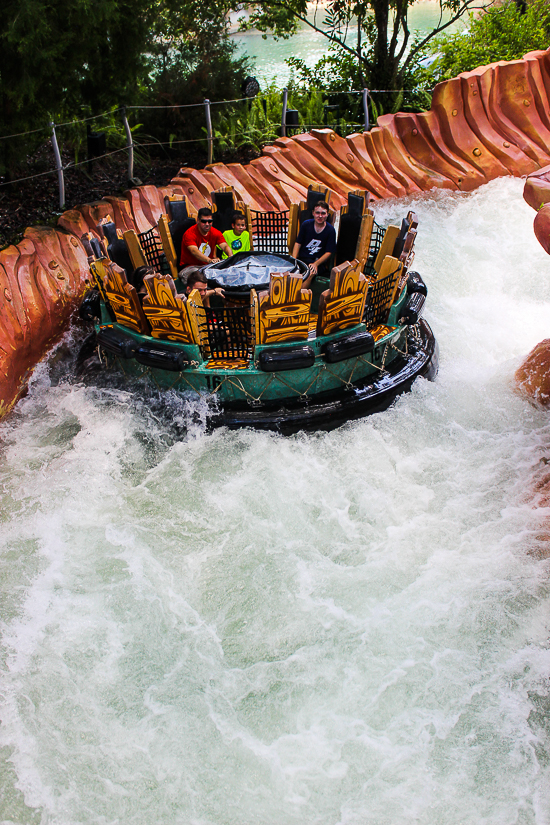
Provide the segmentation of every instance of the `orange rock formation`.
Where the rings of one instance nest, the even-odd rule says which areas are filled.
[[[545,339],[532,350],[515,373],[515,385],[518,392],[541,406],[550,407],[550,339]],[[537,211],[534,221],[534,227],[535,235],[546,252],[550,255],[550,166],[546,166],[538,171],[529,175],[525,183],[523,196],[527,203]]]
[[[436,87],[430,112],[381,116],[372,131],[343,138],[328,129],[278,140],[265,148],[261,157],[246,165],[214,163],[200,171],[183,167],[167,188],[146,186],[65,212],[58,221],[58,230],[28,229],[22,244],[0,251],[0,351],[2,355],[0,398],[0,416],[10,410],[24,390],[30,372],[65,327],[86,286],[88,275],[85,253],[79,239],[84,232],[96,233],[97,220],[110,214],[120,229],[134,228],[139,232],[149,229],[163,212],[162,201],[164,194],[185,194],[197,208],[207,203],[211,191],[230,184],[256,210],[280,210],[303,197],[310,181],[322,183],[331,188],[333,205],[344,204],[349,189],[369,189],[376,198],[398,197],[436,187],[468,191],[498,176],[528,174],[550,163],[550,51],[529,53],[523,60],[483,66]],[[550,231],[545,223],[540,231],[550,247]]]
[[[539,406],[546,407],[550,406],[550,339],[545,339],[534,347],[515,374],[516,386],[519,392],[535,402]]]

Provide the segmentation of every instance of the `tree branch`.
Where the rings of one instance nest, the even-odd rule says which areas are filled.
[[[479,0],[466,0],[463,4],[453,16],[444,24],[440,24],[434,29],[410,51],[402,66],[400,74],[402,74],[410,64],[414,58],[425,46],[430,40],[450,26],[462,17],[467,12],[477,10],[485,10],[493,5],[495,0],[479,5],[475,5]],[[442,12],[439,19],[442,20]]]
[[[309,20],[306,15],[294,10],[290,5],[282,0],[267,0],[267,2],[263,2],[259,0],[255,4],[255,8],[272,7],[281,9],[289,13],[316,32],[320,34],[331,42],[337,45],[345,51],[353,56],[357,57],[357,51],[352,47],[348,46],[342,38],[337,36],[332,32],[328,32]],[[362,58],[363,65],[369,67],[372,63]],[[258,17],[253,15],[251,21],[258,20]]]
[[[406,12],[408,5],[407,0],[398,0],[395,12],[395,17],[392,38],[390,46],[390,53],[393,57],[394,66],[399,63],[406,50],[410,36],[410,31],[408,27],[407,16]],[[401,47],[397,55],[394,54],[397,44],[398,33],[400,28],[402,28],[404,37]]]

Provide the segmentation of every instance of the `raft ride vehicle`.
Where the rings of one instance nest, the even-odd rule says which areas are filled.
[[[310,217],[316,201],[329,201],[330,191],[312,184],[305,200],[284,212],[257,212],[244,205],[230,187],[211,193],[215,227],[222,231],[231,227],[231,215],[236,207],[245,213],[252,249],[203,268],[209,288],[223,287],[226,299],[217,305],[205,306],[197,289],[187,294],[178,277],[178,256],[184,231],[196,221],[196,210],[185,199],[165,201],[166,212],[150,231],[139,234],[132,230],[121,233],[108,217],[98,227],[99,238],[83,235],[95,286],[82,301],[81,316],[94,324],[93,342],[104,365],[129,377],[149,379],[160,389],[172,389],[211,401],[210,426],[247,427],[290,434],[302,430],[331,430],[344,422],[386,409],[399,394],[408,390],[417,377],[435,378],[439,356],[434,336],[422,313],[428,290],[419,274],[411,270],[417,227],[417,216],[411,211],[399,225],[378,226],[366,190],[351,191],[338,217],[331,211],[328,219],[338,225],[337,246],[330,277],[316,276],[311,290],[302,288],[308,267],[290,255],[302,221]],[[134,270],[146,264],[156,270],[143,281],[145,295],[140,296],[132,282]]]

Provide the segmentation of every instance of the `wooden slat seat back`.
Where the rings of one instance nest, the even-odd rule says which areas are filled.
[[[410,232],[412,231],[416,232],[418,224],[418,219],[415,213],[411,211],[409,211],[406,217],[402,221],[400,232],[395,242],[393,250],[389,254],[401,260],[401,255],[404,249],[405,242]]]
[[[200,292],[194,288],[187,297],[187,308],[190,321],[196,341],[201,349],[203,359],[209,359],[212,355],[209,342],[208,327],[205,308],[203,304]]]
[[[308,339],[309,315],[311,303],[311,290],[301,288],[303,280],[301,276],[288,273],[271,273],[269,290],[257,293],[253,289],[251,298],[252,302],[255,327],[255,344],[264,344]]]
[[[189,314],[186,297],[177,294],[174,281],[171,276],[157,273],[145,276],[144,283],[147,293],[143,303],[143,311],[150,324],[152,337],[165,340],[188,344],[200,343],[193,319]]]
[[[377,255],[374,262],[374,269],[377,274],[380,272],[383,262],[387,256],[392,256],[396,242],[400,233],[400,227],[390,224],[386,229],[384,236]]]
[[[95,260],[108,257],[104,241],[100,238],[94,236],[90,231],[81,235],[81,241],[85,249],[88,259],[88,264]]]
[[[361,262],[364,268],[368,259],[374,223],[374,214],[368,207],[370,194],[367,190],[357,190],[348,193],[348,204],[341,207],[335,259],[335,264],[338,265],[344,262],[356,259]]]
[[[137,233],[133,230],[128,230],[123,233],[123,239],[127,247],[131,262],[134,270],[141,266],[149,265],[139,240]]]
[[[377,275],[371,280],[367,297],[365,320],[368,329],[377,325],[386,324],[391,307],[395,301],[400,280],[403,270],[403,263],[395,258],[388,255],[384,260]]]
[[[408,271],[412,265],[415,257],[414,246],[417,234],[418,218],[414,212],[410,211],[404,220],[403,218],[401,229],[398,237],[395,243],[393,251],[391,255],[403,263],[403,268],[398,286],[397,295],[401,294],[407,283]]]
[[[347,261],[333,268],[330,279],[330,288],[321,293],[319,301],[319,309],[317,323],[317,336],[326,335],[358,324],[362,321],[368,288],[368,281],[362,273],[360,262],[356,260],[351,263]]]
[[[178,259],[172,236],[170,232],[168,216],[164,214],[160,216],[157,226],[158,232],[161,240],[163,251],[169,266],[172,277],[176,279],[178,272]]]
[[[136,289],[127,280],[125,271],[116,264],[106,259],[91,262],[90,268],[96,280],[99,284],[103,295],[110,305],[118,323],[141,334],[149,334],[149,325],[142,309]]]

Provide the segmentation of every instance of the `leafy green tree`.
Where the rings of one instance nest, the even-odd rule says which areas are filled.
[[[92,5],[86,0],[8,0],[3,9],[3,28],[0,34],[0,80],[1,134],[10,134],[46,127],[51,118],[58,121],[77,115],[96,113],[133,95],[143,75],[145,45],[153,14],[146,0],[98,0]],[[45,138],[45,132],[24,140],[0,142],[4,165],[12,169],[24,151]]]
[[[17,164],[48,135],[46,129],[50,120],[58,122],[102,112],[116,105],[149,102],[178,93],[177,103],[193,102],[206,96],[234,95],[237,76],[247,68],[242,61],[236,61],[226,34],[226,0],[95,0],[94,4],[86,0],[5,0],[2,10],[3,27],[0,33],[0,137],[42,128],[36,135],[0,141],[0,174],[7,171],[17,177]]]
[[[337,76],[346,80],[347,84],[379,90],[391,90],[398,93],[413,83],[412,77],[420,59],[426,55],[427,44],[474,8],[478,9],[484,5],[477,0],[439,0],[440,15],[438,24],[429,32],[422,36],[410,31],[408,19],[410,0],[329,0],[325,6],[318,1],[313,20],[308,13],[307,0],[258,0],[250,9],[250,18],[242,24],[246,27],[256,27],[265,32],[271,32],[278,37],[285,37],[294,32],[299,21],[326,38],[329,51],[327,67],[331,66]],[[376,96],[383,111],[398,109],[402,101],[399,94]]]
[[[428,77],[431,83],[454,77],[462,72],[471,70],[479,66],[502,60],[508,61],[520,58],[530,51],[547,49],[550,41],[550,5],[544,0],[534,0],[530,5],[524,6],[515,2],[508,2],[502,6],[491,9],[479,17],[470,16],[468,31],[451,35],[435,41],[433,49],[437,54],[436,60],[430,67]]]

